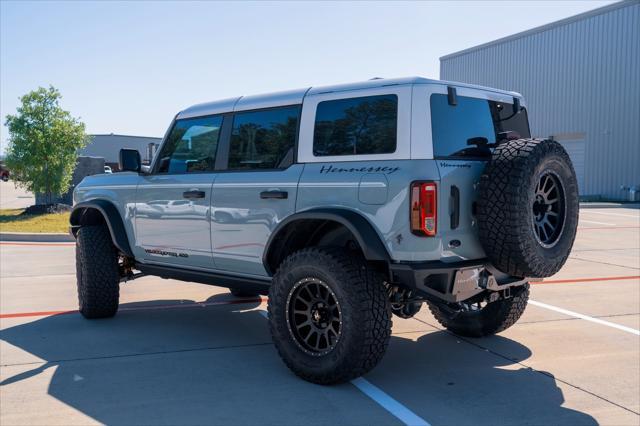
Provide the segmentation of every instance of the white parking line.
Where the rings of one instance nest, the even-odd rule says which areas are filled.
[[[640,216],[636,215],[629,214],[615,213],[601,212],[593,211],[582,209],[581,211],[580,209],[580,214],[592,214],[610,216],[628,217],[631,218],[640,219]]]
[[[615,224],[609,223],[599,222],[595,221],[591,221],[583,219],[580,219],[580,222],[595,224],[600,225],[612,226],[616,226]]]
[[[417,415],[405,406],[365,379],[361,377],[351,380],[351,383],[363,393],[374,401],[406,425],[417,426],[430,426],[429,423]],[[260,310],[258,311],[263,317],[268,318],[268,312],[264,310]]]
[[[351,383],[369,397],[379,404],[383,408],[395,416],[405,425],[430,426],[426,420],[416,414],[384,392],[379,387],[375,386],[365,378],[359,377],[357,379],[353,379]]]
[[[428,422],[418,416],[406,407],[391,397],[379,388],[372,384],[364,378],[360,377],[351,381],[352,384],[365,394],[406,425],[427,426],[431,426]]]
[[[640,330],[635,329],[607,321],[585,315],[558,307],[540,302],[536,301],[530,299],[528,302],[529,304],[561,313],[565,315],[571,316],[595,323],[618,329],[632,334],[640,336]]]

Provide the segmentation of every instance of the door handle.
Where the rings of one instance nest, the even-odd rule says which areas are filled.
[[[288,197],[288,193],[289,192],[285,191],[271,190],[273,191],[264,191],[260,193],[260,198],[263,199],[287,199]]]
[[[198,198],[205,198],[206,195],[204,191],[196,190],[191,190],[183,192],[183,198],[191,199]]]

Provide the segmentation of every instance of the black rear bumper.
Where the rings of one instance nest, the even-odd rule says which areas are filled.
[[[394,263],[389,265],[393,282],[401,285],[428,299],[435,298],[449,302],[464,300],[475,292],[481,292],[483,288],[477,289],[476,284],[469,284],[478,282],[474,278],[479,270],[485,270],[494,279],[490,283],[493,290],[526,283],[527,279],[522,277],[512,277],[502,273],[494,268],[487,258],[473,260],[454,262],[431,261],[423,262],[408,262]],[[470,283],[461,286],[461,281]],[[455,282],[458,277],[458,283]]]

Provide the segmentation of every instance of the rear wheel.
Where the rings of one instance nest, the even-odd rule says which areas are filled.
[[[117,251],[112,242],[109,231],[106,226],[84,226],[79,229],[76,238],[76,264],[79,311],[84,317],[90,319],[111,317],[116,314],[119,302],[119,287],[120,277]]]
[[[269,292],[269,324],[274,343],[286,365],[297,375],[308,381],[321,384],[331,384],[345,382],[364,374],[377,365],[384,355],[391,333],[390,306],[381,277],[358,255],[340,248],[314,248],[300,250],[289,256],[282,264],[275,275]]]
[[[442,326],[456,334],[468,337],[482,337],[495,334],[505,330],[517,322],[525,310],[529,295],[529,283],[517,288],[512,288],[512,297],[488,303],[485,301],[465,302],[442,304],[427,302],[430,310],[434,317]]]

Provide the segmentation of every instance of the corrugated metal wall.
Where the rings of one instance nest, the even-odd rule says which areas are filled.
[[[120,149],[125,148],[137,149],[140,153],[143,162],[149,162],[148,153],[148,145],[151,143],[160,144],[162,138],[122,135],[106,134],[104,135],[90,135],[91,141],[86,147],[81,150],[79,154],[84,156],[103,157],[107,163],[117,163],[119,159],[119,155]]]
[[[618,199],[625,197],[620,185],[640,185],[640,2],[633,1],[615,4],[537,29],[441,58],[440,79],[477,84],[520,92],[524,95],[527,102],[532,131],[535,136],[546,137],[553,135],[560,140],[584,139],[584,184],[580,191],[584,195],[599,195],[605,198]]]

